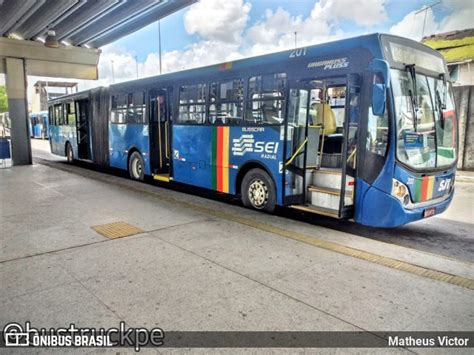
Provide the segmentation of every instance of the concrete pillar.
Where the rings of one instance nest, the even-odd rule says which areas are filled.
[[[11,134],[12,156],[13,165],[25,165],[32,164],[32,160],[31,145],[29,133],[28,115],[26,89],[27,85],[27,78],[25,68],[25,60],[17,58],[10,58],[6,57],[6,87],[8,99],[9,113],[11,121]]]

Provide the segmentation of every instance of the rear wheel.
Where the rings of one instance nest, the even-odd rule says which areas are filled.
[[[247,207],[251,207],[258,210],[262,210],[267,212],[271,212],[274,210],[276,202],[276,196],[274,183],[270,176],[263,170],[257,168],[249,171],[243,178],[241,190],[243,204]]]
[[[144,179],[144,163],[143,159],[141,155],[138,151],[134,151],[130,157],[129,162],[129,172],[131,179],[141,181],[145,180]]]
[[[73,163],[74,159],[74,156],[72,148],[70,144],[68,142],[66,145],[66,154],[67,162],[69,163]]]

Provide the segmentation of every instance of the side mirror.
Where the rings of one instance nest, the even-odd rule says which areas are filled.
[[[376,74],[383,79],[383,83],[387,85],[387,89],[390,85],[390,67],[388,62],[384,60],[378,59],[374,59],[370,62],[369,67],[369,69],[372,73]]]
[[[374,83],[372,86],[372,111],[373,115],[378,116],[383,116],[385,112],[386,100],[386,84]]]
[[[390,68],[388,62],[384,60],[378,59],[373,59],[368,67],[373,74],[372,95],[372,103],[371,101],[372,111],[373,115],[380,116],[384,115],[386,106],[386,90],[390,85]]]

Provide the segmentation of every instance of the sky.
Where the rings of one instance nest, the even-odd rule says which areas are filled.
[[[474,0],[276,0],[202,0],[197,3],[171,15],[160,22],[162,45],[162,68],[164,73],[222,62],[293,48],[295,44],[295,32],[298,47],[376,32],[390,33],[418,40],[427,35],[473,27],[474,9]],[[139,78],[159,74],[158,35],[158,24],[154,23],[113,43],[101,48],[102,52],[99,64],[99,81],[79,81],[79,90],[137,78],[137,65]],[[32,85],[40,77],[29,77],[29,84]],[[437,5],[417,14],[421,10],[433,4]]]

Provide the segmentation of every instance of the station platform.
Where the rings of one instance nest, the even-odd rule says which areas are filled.
[[[235,203],[227,203],[166,188],[161,185],[141,183],[40,157],[34,165],[0,169],[0,300],[0,326],[13,322],[29,321],[40,327],[68,326],[73,319],[78,327],[116,327],[121,320],[130,326],[161,327],[165,332],[170,330],[309,331],[471,331],[474,323],[474,267],[472,262],[360,236],[276,215],[270,215],[246,209]]]

